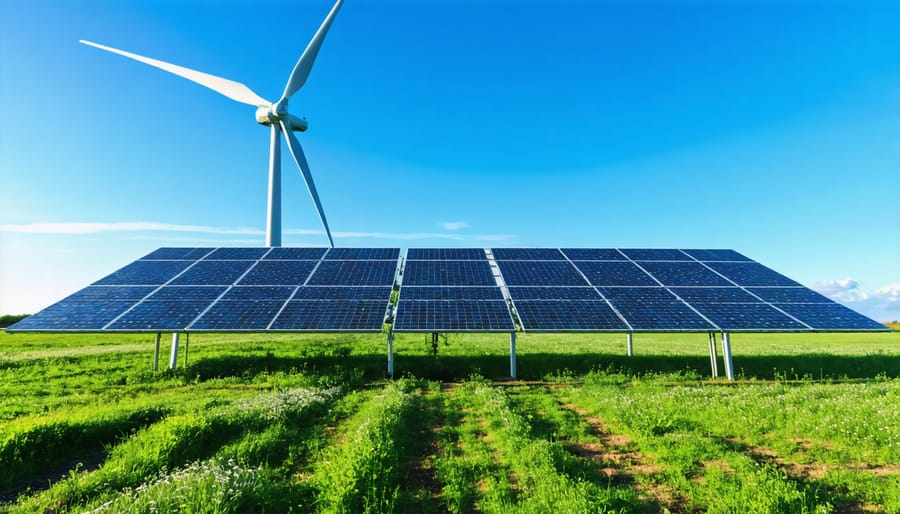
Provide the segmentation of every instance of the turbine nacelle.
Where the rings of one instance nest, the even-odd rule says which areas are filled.
[[[274,105],[268,107],[260,106],[255,113],[257,123],[267,126],[277,125],[284,121],[287,126],[293,131],[298,131],[302,132],[306,131],[308,127],[308,123],[306,119],[293,116],[285,111],[278,113]]]

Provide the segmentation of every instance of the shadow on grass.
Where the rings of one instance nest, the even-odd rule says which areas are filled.
[[[343,384],[361,380],[369,381],[385,378],[387,362],[385,354],[317,355],[302,357],[283,357],[270,354],[265,356],[224,356],[201,359],[191,364],[185,372],[190,379],[205,380],[228,377],[251,377],[260,373],[284,372],[317,375]],[[789,355],[741,356],[733,359],[737,378],[768,380],[831,380],[889,378],[900,378],[900,355],[841,356],[821,354]],[[609,354],[590,353],[586,354],[520,354],[517,359],[517,378],[525,380],[540,380],[550,376],[562,375],[574,378],[596,370],[639,376],[654,374],[681,374],[702,379],[711,376],[709,358],[694,356],[625,356]],[[430,380],[459,381],[476,374],[495,379],[510,377],[509,357],[504,355],[452,356],[395,355],[395,376],[412,375]],[[721,377],[725,374],[720,355],[718,367]]]

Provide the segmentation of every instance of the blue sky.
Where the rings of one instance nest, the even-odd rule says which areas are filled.
[[[897,188],[900,143],[900,1],[867,1],[437,1],[347,0],[325,41],[307,85],[291,99],[291,113],[308,117],[310,129],[300,135],[338,246],[547,246],[733,248],[880,321],[900,318],[900,195]],[[0,1],[0,170],[4,197],[0,205],[0,313],[34,312],[160,246],[264,245],[268,131],[254,122],[254,109],[154,68],[77,43],[83,38],[242,82],[264,97],[275,100],[300,54],[330,7],[330,1],[94,0]],[[285,246],[320,246],[328,244],[298,173],[286,155],[283,168]]]

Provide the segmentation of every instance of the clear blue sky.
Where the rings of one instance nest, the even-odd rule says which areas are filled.
[[[884,322],[900,316],[900,1],[879,1],[403,1],[347,0],[328,36],[306,86],[291,100],[291,112],[308,117],[310,130],[300,135],[338,246],[544,246],[733,248]],[[330,1],[10,0],[0,2],[0,137],[0,313],[34,312],[160,246],[264,245],[268,130],[254,123],[254,110],[171,74],[77,43],[87,39],[246,83],[263,98],[277,98],[295,62],[330,7]],[[284,162],[284,245],[327,245],[299,174],[287,156]]]

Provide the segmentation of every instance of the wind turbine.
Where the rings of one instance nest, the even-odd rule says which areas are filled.
[[[305,131],[308,126],[307,121],[289,114],[287,110],[288,101],[305,83],[324,39],[343,1],[337,0],[296,64],[278,101],[273,103],[259,96],[244,84],[234,81],[84,40],[79,41],[84,44],[124,56],[169,72],[202,85],[240,103],[256,106],[256,121],[260,124],[269,126],[271,131],[270,146],[266,240],[267,247],[281,246],[281,139],[282,134],[306,184],[324,228],[331,247],[335,245],[303,150],[293,131]]]

